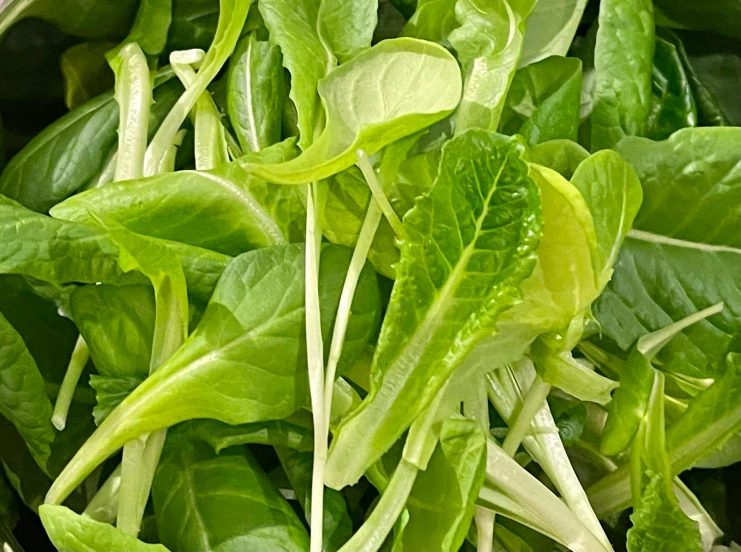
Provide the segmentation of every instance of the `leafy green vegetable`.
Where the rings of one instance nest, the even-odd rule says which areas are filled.
[[[500,130],[506,134],[520,134],[532,145],[556,139],[565,139],[576,140],[579,123],[581,84],[581,64],[579,60],[570,58],[550,57],[520,69],[515,73],[507,95],[500,123]]]
[[[418,0],[416,4],[416,8],[403,29],[402,35],[440,43],[446,45],[448,34],[458,26],[455,12],[456,0]]]
[[[373,362],[373,387],[359,410],[344,422],[333,442],[327,467],[327,483],[337,489],[353,482],[398,439],[402,432],[429,404],[456,367],[491,328],[498,314],[517,301],[519,284],[531,272],[540,228],[539,206],[534,183],[527,177],[525,164],[521,161],[522,147],[514,141],[483,131],[472,131],[448,143],[443,152],[439,176],[429,195],[422,197],[403,220],[409,238],[402,242],[396,282]],[[358,441],[369,442],[373,444],[361,451]],[[451,238],[448,228],[456,228],[455,238]]]
[[[313,144],[294,160],[275,165],[249,165],[250,170],[269,181],[296,184],[322,179],[342,171],[355,163],[357,149],[363,149],[367,154],[375,153],[385,145],[428,126],[449,114],[456,107],[460,94],[459,70],[452,57],[444,48],[409,37],[384,41],[365,51],[337,69],[319,83],[318,92],[327,108],[327,120],[325,128]],[[438,90],[435,95],[422,91],[421,84]],[[388,85],[378,85],[379,75]]]
[[[585,0],[539,0],[535,5],[528,19],[520,63],[523,67],[553,55],[560,56],[566,55],[574,36],[587,3]]]
[[[628,3],[621,0],[608,0],[600,4],[599,27],[595,52],[595,95],[591,121],[591,151],[613,147],[623,136],[644,136],[647,131],[648,118],[651,108],[651,89],[652,61],[654,54],[654,35],[653,4],[644,0],[632,0]]]
[[[227,549],[231,547],[240,547],[282,550],[289,552],[308,549],[308,537],[305,529],[292,509],[246,449],[235,449],[217,456],[206,444],[186,439],[180,431],[170,432],[157,472],[153,492],[154,505],[160,539],[172,551]]]
[[[133,231],[154,237],[173,240],[235,256],[247,250],[298,241],[303,232],[303,218],[304,208],[300,191],[294,188],[269,184],[244,170],[247,160],[276,161],[288,158],[296,152],[292,142],[284,142],[261,152],[208,171],[179,171],[137,180],[113,184],[74,196],[51,210],[55,218],[89,223],[94,215],[114,219]]]
[[[109,42],[87,42],[71,47],[63,53],[60,62],[65,82],[65,103],[69,109],[74,109],[113,87],[114,80],[104,54],[115,45]]]
[[[461,25],[449,34],[449,40],[458,53],[458,58],[463,67],[465,76],[463,95],[457,116],[456,129],[462,131],[472,127],[495,130],[498,126],[507,92],[515,72],[522,49],[524,28],[527,18],[535,3],[531,0],[521,0],[512,3],[486,2],[479,3],[473,0],[462,0],[456,3],[456,18]]]
[[[230,121],[241,146],[244,151],[259,151],[279,141],[281,134],[283,105],[286,101],[287,92],[284,82],[280,48],[267,42],[258,40],[256,33],[252,33],[240,40],[229,62],[227,101]]]
[[[57,481],[47,497],[51,504],[63,499],[85,475],[110,454],[135,437],[186,420],[196,418],[213,418],[232,424],[277,419],[288,416],[307,403],[304,363],[303,251],[298,245],[263,249],[242,255],[233,261],[224,273],[196,330],[181,348],[129,396],[106,420]],[[353,349],[359,353],[373,333],[379,307],[373,276],[370,272],[359,285],[359,301],[354,320],[349,321],[348,335],[355,336],[354,348],[347,343],[344,351],[350,360]],[[327,246],[323,253],[321,296],[334,298],[321,304],[328,314],[336,309],[342,282],[349,258],[347,250]],[[328,331],[332,320],[328,315],[323,317]],[[261,299],[259,309],[252,308],[257,298]],[[221,386],[203,383],[221,381]]]
[[[0,413],[16,427],[27,444],[32,455],[42,469],[46,469],[46,463],[51,453],[50,446],[54,438],[54,431],[51,425],[51,404],[46,394],[44,381],[32,357],[20,335],[0,312],[0,382]]]
[[[167,548],[159,544],[146,544],[108,524],[99,522],[80,515],[63,506],[46,505],[39,507],[39,514],[49,537],[60,552],[83,552],[93,550],[107,550],[111,552],[168,552]]]

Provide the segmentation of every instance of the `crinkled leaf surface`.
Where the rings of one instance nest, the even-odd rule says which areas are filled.
[[[476,344],[492,330],[497,316],[519,300],[521,281],[531,273],[534,263],[534,252],[540,237],[540,203],[535,184],[527,175],[527,167],[521,159],[523,149],[516,141],[485,131],[470,131],[451,141],[444,148],[439,175],[429,194],[419,198],[415,206],[403,219],[408,238],[401,243],[401,260],[396,269],[396,281],[374,358],[372,389],[360,408],[344,421],[333,442],[327,467],[327,484],[336,489],[352,483],[399,438],[402,433],[427,406],[455,369]]]

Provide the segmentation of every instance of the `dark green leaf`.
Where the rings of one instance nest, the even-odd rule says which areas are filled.
[[[580,118],[581,74],[581,63],[578,59],[553,56],[527,66],[516,71],[506,98],[500,124],[500,130],[508,135],[521,134],[531,146],[554,139],[576,140]]]

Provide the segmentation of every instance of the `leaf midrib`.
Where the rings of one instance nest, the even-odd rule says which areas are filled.
[[[637,240],[652,243],[658,245],[665,245],[698,250],[703,252],[712,253],[719,253],[723,252],[741,255],[741,249],[728,246],[715,245],[689,241],[665,236],[641,230],[632,229],[627,233],[627,237]]]

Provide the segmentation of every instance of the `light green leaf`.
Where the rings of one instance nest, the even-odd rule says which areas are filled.
[[[132,231],[154,237],[173,240],[231,255],[236,255],[255,248],[286,244],[303,239],[304,208],[300,189],[270,184],[246,171],[244,167],[248,162],[278,162],[292,157],[296,151],[292,141],[287,141],[208,171],[179,171],[137,180],[111,184],[76,195],[51,209],[55,218],[80,222],[91,222],[93,215],[117,221]]]
[[[34,459],[44,471],[51,452],[51,446],[56,433],[51,425],[52,405],[46,393],[45,382],[35,362],[21,336],[0,311],[0,413],[14,425],[26,443]]]
[[[258,40],[257,34],[253,32],[241,39],[230,59],[228,72],[227,95],[227,107],[232,127],[243,150],[256,152],[280,141],[283,116],[283,107],[288,97],[283,73],[281,49],[268,42]]]
[[[305,529],[294,512],[248,450],[242,447],[217,456],[207,445],[187,438],[187,425],[181,426],[185,434],[178,429],[170,432],[157,470],[153,488],[153,500],[159,535],[163,543],[174,552],[209,552],[213,550],[241,549],[246,550],[279,550],[287,552],[300,552],[308,549],[308,537]]]
[[[537,144],[530,149],[530,157],[532,162],[549,168],[554,170],[568,180],[570,180],[579,164],[589,156],[589,153],[577,143],[570,140],[559,139]]]
[[[520,63],[523,67],[552,55],[565,56],[573,40],[587,3],[587,0],[538,0],[529,17],[524,37],[524,41]]]
[[[552,56],[516,71],[505,100],[500,125],[501,132],[511,135],[520,134],[532,145],[551,140],[562,139],[576,140],[580,119],[580,102],[582,82],[581,71],[581,61],[577,59]]]
[[[318,83],[334,69],[337,63],[336,57],[327,44],[320,38],[318,21],[320,4],[317,0],[261,0],[258,6],[270,35],[270,42],[280,48],[283,58],[283,65],[291,73],[291,86],[289,95],[295,106],[298,115],[299,147],[304,151],[313,141],[317,130],[316,126],[322,115],[322,107],[317,92]]]
[[[141,435],[193,418],[211,418],[235,424],[284,418],[308,403],[307,393],[304,318],[304,251],[299,245],[263,249],[244,254],[233,261],[225,271],[198,326],[181,348],[150,376],[110,415],[67,467],[46,498],[52,503],[62,500],[96,465],[127,442]],[[368,269],[360,276],[342,359],[351,363],[375,333],[380,313],[380,300],[374,273]],[[326,338],[331,330],[351,252],[344,248],[329,246],[323,249],[320,276],[320,293],[322,309],[322,332]]]
[[[443,552],[457,552],[463,542],[473,519],[474,505],[484,478],[486,467],[486,438],[479,424],[473,420],[459,417],[452,417],[444,420],[440,430],[440,441],[429,462],[427,469],[418,475],[406,504],[410,517],[403,533],[403,550],[433,550]]]
[[[378,0],[321,0],[318,12],[318,34],[332,52],[340,64],[345,63],[364,50],[370,47],[377,21]]]
[[[107,62],[105,55],[115,44],[111,42],[85,42],[72,46],[63,53],[60,60],[60,67],[64,78],[65,96],[65,104],[68,109],[74,109],[95,97],[111,89],[114,83],[113,75]]]
[[[92,374],[90,377],[90,386],[95,390],[96,396],[96,405],[93,410],[93,415],[96,425],[99,426],[112,411],[143,381],[144,377],[126,376],[116,376]]]
[[[486,131],[471,131],[449,142],[444,149],[438,179],[428,194],[419,198],[415,206],[404,218],[404,226],[409,237],[401,243],[401,260],[396,269],[397,277],[373,362],[373,379],[371,391],[362,404],[341,426],[333,441],[327,468],[327,484],[335,489],[351,484],[398,439],[405,429],[426,409],[453,372],[478,342],[492,332],[496,318],[519,299],[521,282],[533,270],[534,250],[540,237],[540,209],[536,189],[521,158],[524,149],[515,141]]]
[[[683,552],[702,552],[703,548],[697,523],[689,518],[680,508],[676,498],[671,491],[671,487],[662,475],[648,472],[650,481],[644,492],[639,505],[631,516],[633,526],[627,533],[627,546],[629,552],[673,552],[679,550]]]
[[[40,517],[48,536],[56,548],[61,552],[95,552],[99,551],[114,552],[170,552],[162,544],[146,544],[106,523],[102,523],[80,515],[63,506],[43,505],[39,509]]]
[[[456,4],[456,17],[461,26],[450,33],[449,40],[458,53],[458,58],[464,69],[465,79],[462,99],[457,113],[456,133],[471,128],[498,129],[505,98],[516,69],[522,48],[525,22],[534,4],[533,0],[517,0],[510,3],[493,0],[459,0]]]
[[[356,151],[361,148],[368,154],[374,154],[384,146],[426,127],[448,115],[456,106],[460,97],[461,85],[459,68],[453,57],[442,47],[410,37],[384,41],[365,51],[337,69],[319,83],[318,91],[327,109],[327,120],[325,128],[317,140],[296,159],[276,165],[249,165],[249,169],[266,180],[279,183],[296,184],[323,179],[348,168],[356,163]]]
[[[448,42],[447,37],[458,25],[455,14],[456,0],[418,0],[415,11],[403,28],[402,36],[412,37],[439,43],[445,46]]]
[[[591,150],[595,151],[613,147],[623,136],[643,136],[647,131],[651,100],[652,63],[654,51],[654,34],[653,5],[650,0],[607,0],[600,4],[599,26],[595,51],[595,62],[596,78],[594,104],[591,117]]]
[[[610,151],[594,154],[579,165],[571,180],[572,184],[577,188],[589,207],[594,223],[596,238],[596,246],[593,252],[593,263],[597,288],[600,292],[610,279],[613,272],[613,267],[624,239],[630,229],[642,203],[643,195],[640,181],[634,170],[618,155]]]

